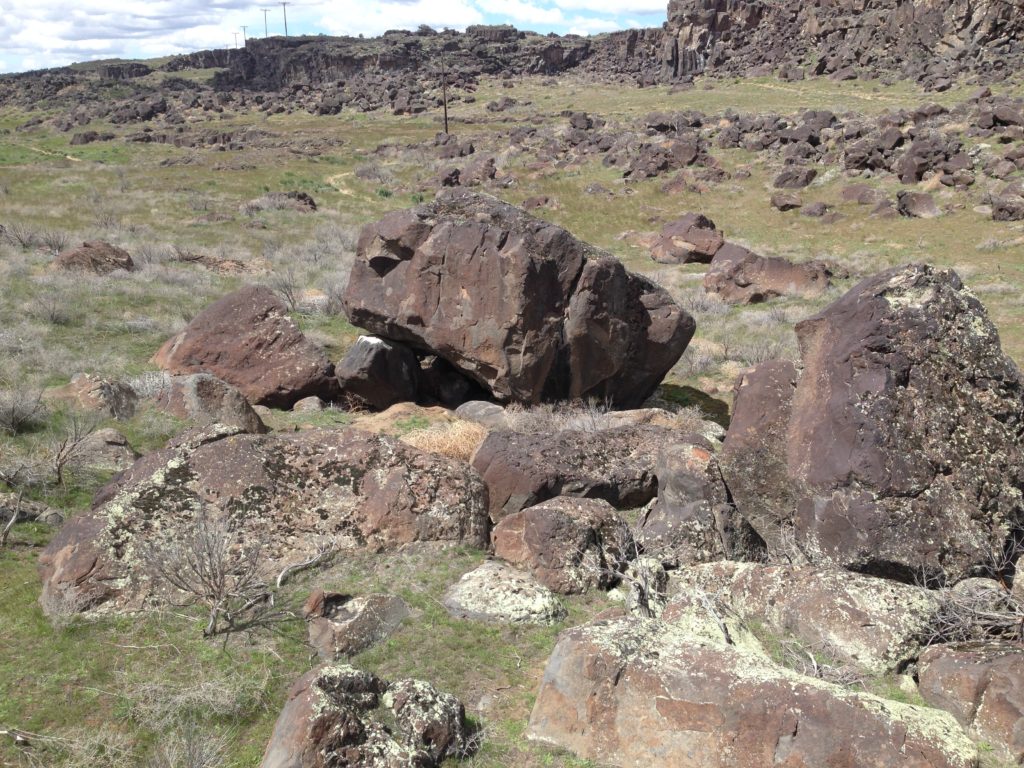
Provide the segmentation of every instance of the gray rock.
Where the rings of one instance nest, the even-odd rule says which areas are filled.
[[[503,623],[553,624],[567,616],[566,609],[552,591],[543,586],[531,576],[502,563],[489,561],[462,576],[460,580],[446,591],[443,602],[449,613],[458,618]]]

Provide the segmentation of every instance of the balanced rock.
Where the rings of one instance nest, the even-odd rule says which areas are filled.
[[[567,749],[582,758],[618,765],[670,765],[676,768],[761,768],[774,765],[807,766],[877,766],[881,768],[976,768],[978,752],[952,716],[929,709],[897,703],[800,675],[773,662],[750,633],[731,621],[669,602],[660,619],[627,617],[597,622],[563,631],[547,665],[527,732],[532,739]]]
[[[47,547],[40,559],[45,594],[72,593],[84,607],[105,603],[116,609],[136,606],[160,590],[143,562],[147,553],[193,533],[200,508],[210,521],[230,521],[233,535],[244,541],[260,541],[264,576],[280,573],[283,567],[306,560],[327,548],[369,547],[380,551],[415,542],[439,542],[484,547],[487,543],[486,490],[475,472],[437,455],[419,452],[397,440],[357,430],[315,430],[269,435],[241,434],[239,429],[218,425],[181,435],[162,450],[146,455],[99,493],[91,512],[73,517]]]
[[[433,768],[449,757],[461,756],[469,752],[468,731],[463,703],[450,694],[442,693],[425,681],[403,680],[389,684],[374,675],[342,664],[320,666],[303,675],[292,687],[275,727],[260,768],[323,768],[329,766],[357,766],[364,768]],[[395,727],[390,728],[378,717],[382,709]]]
[[[129,253],[122,249],[109,243],[100,241],[87,241],[80,246],[65,251],[59,254],[54,262],[57,268],[69,271],[90,272],[100,275],[105,275],[117,270],[134,271],[134,263]]]
[[[368,406],[377,410],[385,410],[396,403],[416,400],[419,386],[420,364],[415,354],[405,345],[371,336],[360,336],[335,368],[342,399],[353,405]]]
[[[503,623],[554,624],[566,616],[566,609],[551,590],[542,585],[531,576],[500,562],[489,561],[462,576],[460,580],[446,591],[442,601],[449,613],[458,618]]]
[[[723,474],[738,509],[775,553],[792,543],[807,561],[910,581],[921,576],[957,581],[989,561],[1024,520],[1024,452],[1020,441],[1024,416],[1024,384],[1017,366],[1001,351],[998,333],[978,300],[962,284],[955,272],[917,265],[892,269],[862,281],[834,304],[795,326],[803,360],[800,372],[790,363],[768,363],[743,379],[737,389],[733,418],[721,455]]]
[[[643,277],[628,272],[614,257],[578,240],[564,230],[491,197],[461,190],[443,191],[436,201],[408,211],[395,212],[363,230],[343,305],[352,323],[379,336],[404,343],[422,352],[437,355],[489,390],[498,400],[527,402],[597,397],[627,408],[646,400],[681,355],[695,331],[694,321],[659,287]]]
[[[235,387],[210,374],[201,373],[191,375],[169,376],[153,395],[152,399],[156,407],[176,417],[200,426],[217,423],[238,428],[245,432],[264,433],[268,429],[250,404]]]
[[[167,341],[155,355],[153,361],[162,369],[177,375],[209,373],[236,387],[252,404],[288,409],[298,400],[311,395],[332,399],[336,389],[332,367],[323,351],[307,340],[287,313],[287,308],[271,289],[263,286],[248,286],[213,303],[196,316],[185,329]]]
[[[606,501],[562,496],[504,517],[492,532],[494,554],[512,565],[529,571],[541,584],[560,594],[584,593],[591,588],[605,588],[616,580],[619,567],[629,555],[628,526]]]
[[[707,292],[717,294],[727,303],[745,304],[762,302],[775,297],[793,295],[808,297],[819,296],[829,288],[832,272],[826,265],[819,261],[796,264],[780,257],[763,257],[739,246],[728,244],[719,250],[704,278],[704,287]]]
[[[617,508],[634,508],[642,506],[654,497],[657,487],[655,469],[659,448],[673,437],[671,430],[657,427],[616,427],[594,431],[568,430],[547,434],[521,434],[505,431],[491,433],[475,452],[472,464],[487,484],[491,520],[497,522],[508,515],[558,496],[570,496],[603,499]]]

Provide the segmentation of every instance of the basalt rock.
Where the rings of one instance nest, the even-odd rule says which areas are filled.
[[[920,576],[957,581],[990,561],[1024,522],[1024,384],[1019,370],[1001,350],[998,333],[980,303],[951,271],[918,265],[892,269],[862,281],[834,304],[796,326],[802,361],[799,371],[790,363],[766,363],[741,381],[735,398],[734,415],[722,452],[723,475],[740,512],[776,553],[788,537],[808,561],[910,581]]]
[[[634,407],[647,398],[684,351],[696,328],[693,319],[677,306],[668,293],[645,278],[629,273],[615,258],[572,237],[568,232],[489,196],[454,190],[442,192],[434,203],[391,214],[363,230],[343,305],[352,323],[375,334],[443,358],[501,400],[525,402],[597,397],[621,407]]]
[[[693,262],[710,263],[715,255],[725,244],[724,236],[721,230],[717,229],[713,221],[700,214],[690,213],[664,226],[652,250],[652,257],[656,262],[664,264],[681,264]]]
[[[741,304],[756,303],[782,296],[795,296],[812,297],[819,296],[830,287],[832,273],[828,266],[819,261],[794,263],[780,257],[762,257],[740,246],[726,244],[717,252],[704,278],[704,287],[707,292],[716,294],[728,303]]]
[[[68,271],[91,272],[100,275],[105,275],[117,270],[134,271],[134,263],[129,253],[122,249],[109,243],[98,241],[88,241],[75,248],[67,250],[59,254],[54,262],[57,268]]]
[[[397,402],[416,401],[420,383],[420,364],[415,354],[405,345],[369,336],[361,336],[336,366],[341,399],[354,405],[366,406],[383,411]]]
[[[183,434],[162,450],[147,455],[98,493],[92,511],[73,518],[50,543],[40,560],[45,595],[71,594],[84,609],[104,602],[112,610],[140,606],[149,598],[163,599],[162,585],[153,583],[146,554],[194,532],[200,511],[209,521],[225,521],[240,541],[260,542],[264,576],[271,577],[288,565],[306,560],[324,548],[368,547],[380,551],[416,542],[462,543],[480,547],[487,544],[486,491],[475,472],[437,455],[422,453],[396,440],[357,430],[312,430],[275,435],[240,434],[238,429],[219,425]]]
[[[321,659],[332,660],[351,657],[383,641],[400,627],[403,621],[411,615],[408,605],[402,599],[392,595],[376,594],[357,597],[316,589],[306,601],[303,612],[307,625],[310,644],[316,649]]]
[[[168,376],[150,397],[157,408],[185,421],[201,426],[217,423],[239,428],[245,432],[262,433],[267,432],[267,427],[239,391],[229,384],[209,374],[195,374],[182,376]]]
[[[321,349],[308,341],[288,314],[285,305],[268,287],[249,286],[222,298],[206,308],[182,331],[167,341],[154,356],[154,362],[162,369],[176,375],[210,373],[235,387],[254,405],[287,408],[303,398],[314,394],[332,401],[336,392],[332,366]]]

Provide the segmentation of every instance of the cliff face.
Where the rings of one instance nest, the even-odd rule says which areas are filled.
[[[851,67],[875,74],[889,73],[914,77],[941,77],[962,71],[983,72],[1018,66],[1024,57],[1024,1],[1016,0],[795,0],[670,0],[662,60],[662,79],[673,79],[710,70],[741,72],[757,66],[783,67],[809,67],[817,74],[831,74]]]

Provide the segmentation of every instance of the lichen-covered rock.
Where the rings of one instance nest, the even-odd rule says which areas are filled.
[[[303,612],[306,621],[310,643],[324,660],[334,660],[353,656],[383,641],[400,627],[403,621],[411,615],[409,607],[402,599],[392,595],[376,594],[356,597],[338,593],[315,590],[307,600]]]
[[[617,570],[629,554],[629,527],[609,503],[601,500],[562,496],[504,517],[492,532],[494,554],[512,565],[529,571],[541,584],[560,594],[584,593],[589,589],[609,587],[617,578]]]
[[[775,636],[793,638],[805,647],[831,657],[868,675],[877,676],[897,671],[917,656],[940,608],[940,601],[936,594],[920,587],[838,570],[826,571],[808,567],[770,566],[751,563],[722,562],[682,569],[672,575],[671,592],[680,599],[691,599],[694,593],[708,594],[744,621],[757,621]]]
[[[1024,761],[1024,653],[1018,644],[989,642],[957,646],[932,646],[923,653],[918,664],[920,694],[929,705],[948,711],[979,740],[987,743],[998,753],[1017,764]]]
[[[734,417],[721,454],[723,474],[739,511],[776,553],[787,539],[808,561],[910,581],[922,575],[956,582],[1003,550],[1010,533],[1024,523],[1024,383],[1015,364],[1001,351],[998,334],[981,305],[952,271],[908,265],[865,280],[819,314],[796,325],[803,367],[771,362],[743,379],[735,397]]]
[[[670,765],[674,768],[762,768],[777,765],[811,768],[826,766],[873,766],[887,768],[977,768],[977,750],[951,716],[937,711],[889,701],[806,677],[774,664],[748,633],[708,616],[672,612],[671,603],[660,620],[629,617],[597,622],[564,631],[548,662],[528,728],[528,737],[569,750],[580,757],[614,765]]]
[[[156,389],[151,398],[155,407],[183,420],[202,426],[217,423],[239,428],[243,431],[253,433],[265,433],[268,429],[246,399],[236,388],[212,375],[202,373],[182,376],[170,376]]]
[[[637,406],[650,395],[684,351],[695,330],[694,320],[677,306],[668,293],[645,278],[628,272],[615,258],[572,237],[568,232],[489,196],[458,190],[442,192],[436,201],[411,210],[393,213],[364,229],[344,300],[345,310],[354,325],[444,359],[501,400],[527,402],[596,397],[624,407]]]
[[[638,538],[643,550],[668,565],[692,564],[728,559],[744,560],[758,558],[764,547],[763,543],[747,522],[737,513],[731,502],[710,441],[693,435],[688,441],[666,445],[659,451],[656,473],[658,481],[657,500],[641,514]]]
[[[87,373],[74,374],[68,385],[47,389],[44,393],[44,399],[65,403],[76,409],[98,413],[120,420],[130,419],[134,416],[138,405],[138,395],[131,386],[121,382],[107,380]]]
[[[336,367],[341,399],[352,405],[384,410],[398,402],[416,401],[419,387],[420,365],[416,355],[405,345],[371,336],[360,336]]]
[[[537,582],[533,577],[499,562],[489,561],[463,575],[460,580],[446,591],[443,602],[449,613],[458,618],[504,623],[553,624],[566,616],[566,609],[551,590]]]
[[[286,565],[305,560],[324,548],[368,547],[383,550],[414,542],[462,543],[481,547],[487,544],[486,490],[474,471],[437,455],[422,453],[394,439],[355,430],[315,430],[273,435],[240,434],[238,429],[216,424],[204,430],[186,433],[164,449],[145,456],[97,495],[92,512],[76,516],[52,541],[40,559],[45,592],[73,590],[89,603],[109,602],[111,608],[138,606],[154,589],[140,560],[148,549],[192,531],[200,509],[209,519],[228,521],[241,541],[259,542],[267,574],[276,574]]]
[[[463,706],[455,697],[438,691],[429,683],[413,680],[403,680],[390,685],[373,674],[340,664],[319,667],[303,675],[292,687],[263,757],[261,768],[320,768],[350,766],[364,768],[433,768],[450,756],[460,756],[467,752],[467,731]],[[379,706],[389,710],[394,723],[393,729],[384,724],[374,712]]]
[[[899,214],[906,217],[930,219],[939,217],[943,214],[930,194],[922,192],[899,191],[897,197],[897,210]]]
[[[235,387],[253,404],[288,409],[298,400],[314,394],[332,401],[337,390],[332,368],[323,351],[307,340],[287,313],[287,306],[266,286],[248,286],[218,300],[199,313],[185,329],[167,341],[152,359],[162,369],[176,375],[210,373]]]
[[[655,467],[659,448],[673,437],[672,431],[664,428],[641,426],[592,431],[569,430],[548,434],[521,434],[504,431],[491,433],[476,451],[472,462],[488,486],[491,521],[498,522],[505,516],[558,496],[572,496],[602,499],[621,509],[641,507],[654,497],[657,486]]]

